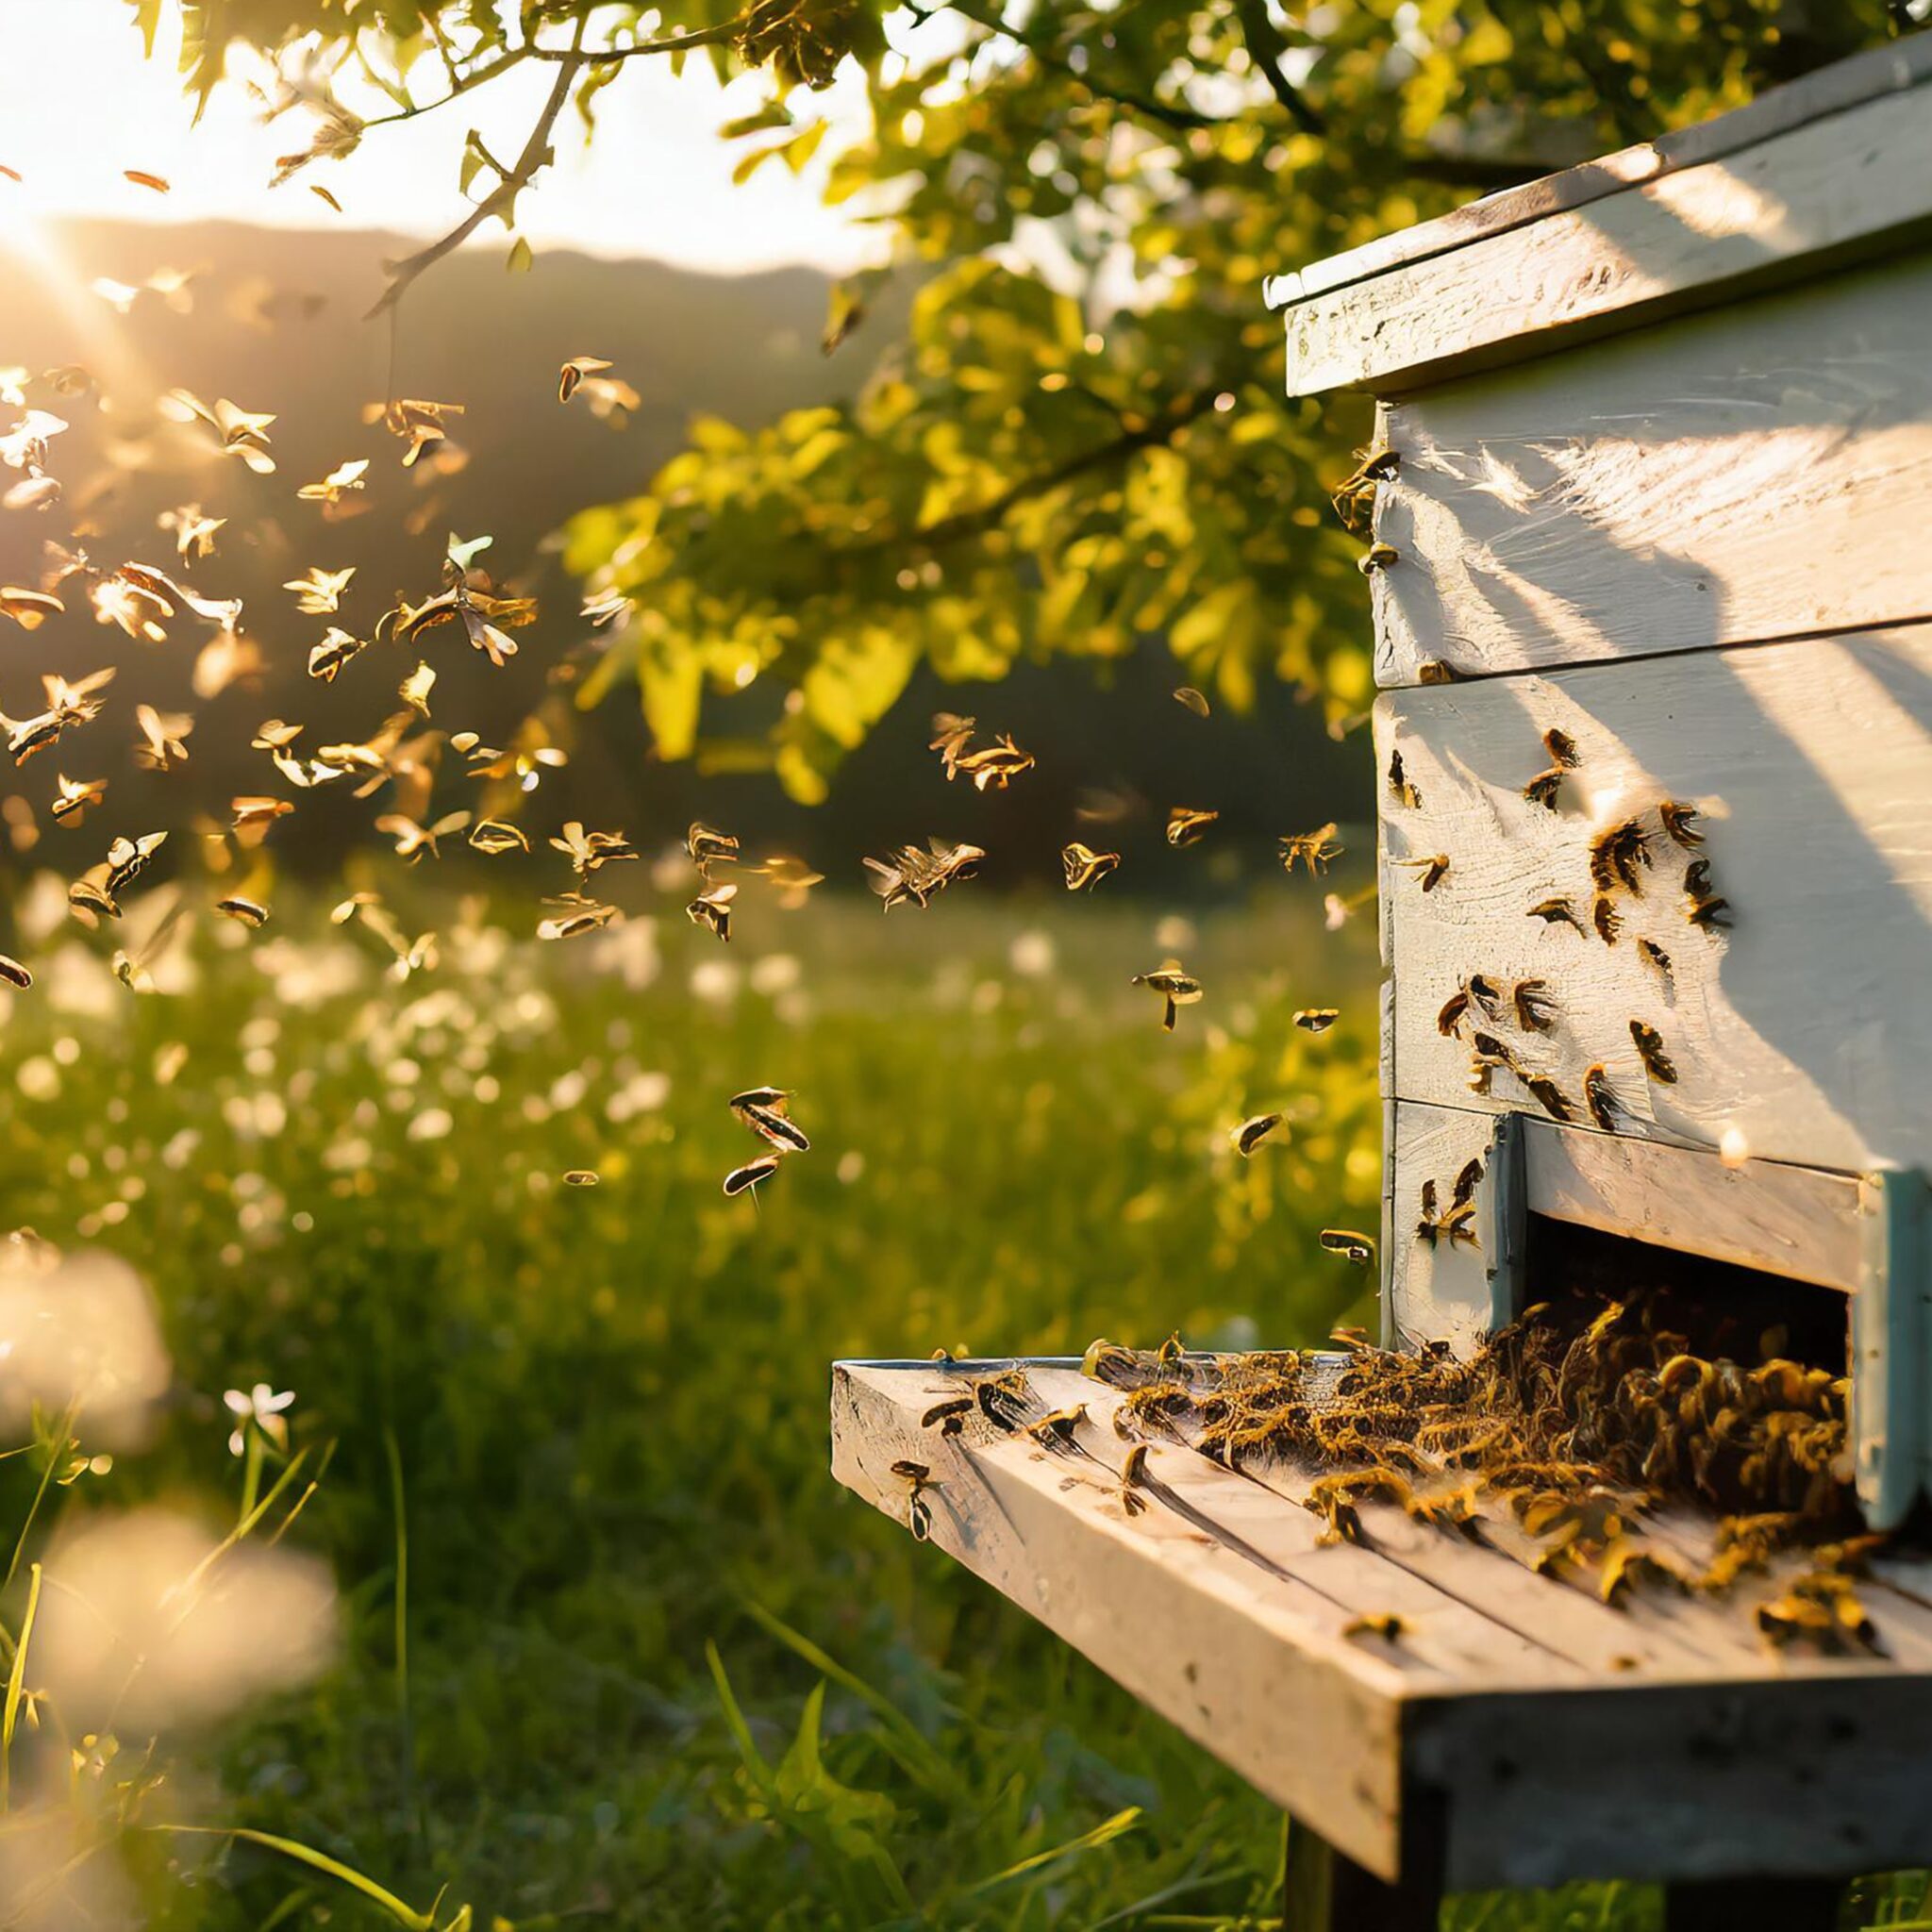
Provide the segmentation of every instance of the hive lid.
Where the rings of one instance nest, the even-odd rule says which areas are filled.
[[[1484,199],[1267,283],[1269,305],[1285,310],[1291,395],[1347,387],[1390,394],[1573,343],[1932,237],[1932,31],[1858,55],[1781,88],[1733,112]]]

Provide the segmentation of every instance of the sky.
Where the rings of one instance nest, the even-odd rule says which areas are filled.
[[[0,222],[73,213],[158,221],[226,219],[282,226],[373,225],[426,237],[445,232],[464,214],[457,177],[466,129],[475,125],[493,152],[508,158],[520,149],[551,75],[519,69],[469,99],[408,123],[375,130],[346,163],[314,165],[276,191],[268,187],[277,157],[308,143],[307,116],[261,125],[258,105],[237,84],[219,89],[197,127],[175,69],[179,29],[171,7],[150,63],[125,0],[0,0],[0,162],[23,175],[19,185],[0,175]],[[742,272],[798,262],[841,272],[877,256],[876,237],[819,199],[823,160],[796,178],[780,162],[764,165],[741,187],[729,180],[743,147],[718,139],[718,125],[762,104],[767,84],[754,76],[721,90],[698,60],[675,78],[665,61],[633,60],[599,99],[597,141],[586,151],[574,115],[564,123],[556,164],[522,202],[523,230],[535,246],[566,245],[610,257],[644,257],[708,272]],[[848,80],[821,95],[793,96],[800,122],[823,112],[836,124],[820,155],[835,150],[841,126],[862,125],[863,87]],[[127,168],[158,175],[173,184],[165,196],[126,182]],[[358,111],[381,111],[382,96],[343,92]],[[325,184],[343,206],[338,216],[308,186]],[[419,89],[433,97],[438,77],[425,64]],[[504,233],[492,223],[482,240],[500,249]]]

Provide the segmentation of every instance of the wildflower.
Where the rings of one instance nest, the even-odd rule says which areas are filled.
[[[240,1457],[244,1452],[250,1423],[278,1448],[286,1452],[290,1434],[284,1413],[295,1400],[294,1391],[275,1392],[267,1383],[258,1383],[246,1393],[233,1388],[224,1392],[224,1403],[230,1413],[238,1420],[228,1441],[230,1455]]]

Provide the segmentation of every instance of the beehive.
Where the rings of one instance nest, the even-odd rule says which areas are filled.
[[[1874,1524],[1895,1524],[1924,1485],[1928,1457],[1924,1224],[1932,1149],[1932,61],[1924,37],[1846,64],[1708,125],[1481,203],[1280,281],[1292,392],[1364,390],[1376,399],[1372,554],[1384,968],[1385,1340],[1472,1341],[1522,1299],[1525,1216],[1570,1221],[1840,1291],[1849,1297],[1860,1499]],[[1427,1189],[1443,1215],[1471,1159],[1481,1162],[1472,1242],[1421,1232]]]

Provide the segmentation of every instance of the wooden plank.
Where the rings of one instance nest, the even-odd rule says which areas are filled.
[[[1413,870],[1399,876],[1391,898],[1398,1098],[1474,1109],[1543,1111],[1521,1078],[1498,1071],[1488,1095],[1469,1090],[1470,1044],[1439,1033],[1438,1012],[1468,974],[1544,981],[1557,1011],[1550,1033],[1497,1028],[1524,1073],[1552,1080],[1582,1129],[1585,1070],[1603,1065],[1625,1136],[1715,1149],[1729,1132],[1740,1156],[1856,1174],[1879,1165],[1932,1169],[1932,820],[1923,806],[1932,739],[1932,626],[1389,693],[1378,701],[1378,758],[1399,747],[1422,808],[1383,804],[1391,858],[1449,856],[1450,872],[1425,895]],[[1640,815],[1656,862],[1641,897],[1619,891],[1622,929],[1615,944],[1529,915],[1531,908],[1561,895],[1591,924],[1590,846],[1597,831]],[[1697,807],[1716,891],[1730,903],[1734,930],[1703,932],[1685,923],[1684,853],[1659,832],[1655,803],[1667,797]],[[1550,812],[1524,801],[1520,789],[1546,761],[1538,734],[1554,724],[1572,735],[1583,758]],[[1628,1024],[1655,1027],[1679,1077],[1668,1086],[1646,1077]],[[1668,982],[1639,956],[1640,935],[1663,944],[1674,967]]]
[[[1587,358],[1557,358],[1433,391],[1384,411],[1382,437],[1401,456],[1399,473],[1377,490],[1376,533],[1400,558],[1374,577],[1378,683],[1413,684],[1428,659],[1474,675],[1883,625],[1932,617],[1932,564],[1917,534],[1932,497],[1932,359],[1926,356],[1926,315],[1932,312],[1932,251],[1604,345]]]
[[[1480,1212],[1493,1187],[1489,1166],[1495,1122],[1491,1114],[1460,1109],[1414,1108],[1399,1102],[1395,1104],[1387,1242],[1385,1291],[1395,1346],[1414,1348],[1424,1341],[1445,1341],[1463,1358],[1474,1353],[1491,1327],[1491,1252],[1485,1247],[1438,1237],[1433,1243],[1418,1236],[1424,1185],[1433,1185],[1440,1211],[1449,1208],[1457,1179],[1472,1160],[1484,1169],[1474,1195]]]
[[[1429,222],[1422,223],[1264,283],[1270,307],[1284,307],[1524,226],[1557,212],[1580,208],[1674,172],[1724,158],[1747,147],[1882,95],[1917,86],[1932,75],[1932,33],[1921,33],[1890,45],[1868,50],[1768,92],[1740,108],[1477,200]]]
[[[1556,349],[1884,250],[1932,223],[1932,115],[1923,85],[1778,134],[1723,158],[1664,174],[1637,187],[1305,300],[1285,310],[1291,395],[1354,387],[1385,395],[1412,391],[1475,369]]]

